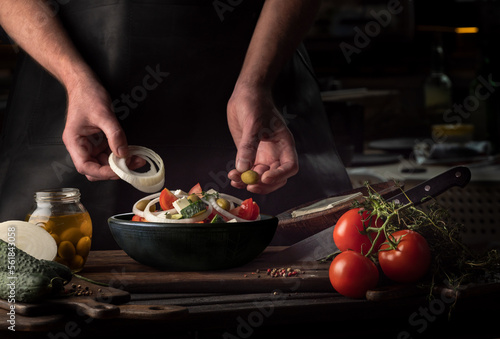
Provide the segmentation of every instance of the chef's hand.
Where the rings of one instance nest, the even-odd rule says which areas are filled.
[[[233,93],[228,105],[227,111],[229,128],[237,148],[236,163],[236,168],[228,173],[228,177],[231,181],[231,185],[237,188],[245,188],[251,192],[259,194],[266,194],[276,190],[286,184],[287,180],[298,172],[298,158],[293,137],[282,116],[275,106],[270,91],[262,88],[243,88],[239,86]],[[261,177],[257,184],[246,185],[241,180],[241,173],[253,168]]]
[[[95,80],[90,77],[82,80],[77,84],[68,89],[68,107],[66,123],[62,138],[78,172],[86,176],[89,181],[119,179],[109,166],[108,157],[111,151],[121,157],[127,157],[128,147],[126,137],[113,111],[110,98],[106,90]]]

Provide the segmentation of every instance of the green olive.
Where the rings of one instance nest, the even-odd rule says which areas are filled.
[[[241,179],[243,182],[244,183],[248,185],[255,184],[259,181],[259,174],[256,172],[252,170],[248,170],[241,174]]]
[[[136,206],[140,211],[144,211],[144,210],[149,202],[151,201],[149,200],[145,199],[147,200],[142,200],[138,202]],[[156,210],[156,206],[154,204],[150,206],[150,211],[153,212]]]
[[[227,211],[229,211],[230,207],[230,205],[229,201],[223,198],[218,198],[216,201],[217,205],[223,209]]]
[[[192,194],[188,196],[188,200],[192,202],[192,203],[197,201],[200,200],[199,196],[197,194],[193,193]]]

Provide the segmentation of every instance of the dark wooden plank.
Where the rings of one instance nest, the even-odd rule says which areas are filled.
[[[133,293],[211,293],[220,292],[227,293],[234,292],[238,293],[269,292],[276,290],[295,292],[300,291],[332,291],[328,276],[329,263],[311,262],[302,262],[290,267],[301,272],[301,273],[293,277],[272,277],[266,273],[268,269],[276,268],[265,259],[280,248],[270,248],[258,258],[247,265],[232,269],[216,271],[186,272],[167,272],[148,267],[138,263],[129,257],[122,251],[100,251],[92,252],[84,269],[80,274],[93,280],[108,284],[112,287],[124,290]]]

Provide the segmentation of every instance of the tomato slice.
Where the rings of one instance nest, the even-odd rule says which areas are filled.
[[[177,200],[177,198],[171,191],[166,188],[164,188],[161,193],[159,198],[159,202],[162,209],[163,210],[169,210],[173,208],[174,208],[173,203],[173,202]]]
[[[146,221],[146,219],[142,217],[141,217],[138,215],[134,215],[131,220],[134,221],[144,221],[142,222]]]
[[[257,203],[252,200],[254,199],[251,198],[244,200],[241,205],[229,211],[230,213],[235,215],[243,219],[248,220],[256,220],[260,213],[260,209]]]
[[[203,192],[200,184],[198,183],[195,185],[189,190],[188,195],[195,194],[196,194],[201,197],[201,196]]]

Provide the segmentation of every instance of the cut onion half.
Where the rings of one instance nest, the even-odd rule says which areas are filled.
[[[168,223],[193,223],[204,220],[213,212],[212,205],[209,204],[206,211],[196,216],[191,218],[179,219],[169,219],[164,216],[167,211],[165,211],[159,215],[151,212],[150,209],[151,205],[155,204],[159,202],[159,198],[154,198],[149,202],[144,211],[144,217],[147,221],[151,222]]]
[[[57,245],[55,239],[44,229],[32,223],[16,220],[11,220],[0,223],[0,238],[11,246],[10,244],[12,244],[23,251],[39,260],[43,259],[51,261],[54,260],[57,254]]]
[[[127,182],[139,190],[146,193],[152,193],[160,191],[163,188],[165,180],[165,171],[163,161],[159,155],[150,149],[140,146],[129,146],[129,156],[138,156],[144,159],[148,163],[150,167],[148,171],[143,173],[130,170],[127,166],[125,158],[119,158],[113,153],[110,154],[108,161],[112,170],[123,180]]]

